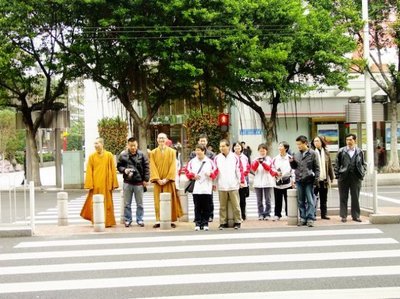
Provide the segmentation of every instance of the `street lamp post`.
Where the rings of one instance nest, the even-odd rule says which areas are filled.
[[[368,176],[373,177],[373,205],[374,213],[377,213],[377,195],[376,176],[374,173],[374,147],[373,134],[372,111],[372,99],[371,94],[370,75],[367,68],[365,68],[364,73],[365,100],[366,116],[366,122],[367,144],[367,157],[368,167],[367,172]],[[370,65],[369,27],[368,4],[368,0],[362,0],[362,16],[364,23],[363,33],[364,41],[363,46],[364,54],[364,58],[368,66]],[[361,142],[362,145],[362,139]]]

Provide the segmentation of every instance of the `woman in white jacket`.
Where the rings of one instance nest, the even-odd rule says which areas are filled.
[[[289,161],[289,159],[292,157],[287,153],[289,149],[289,144],[285,141],[281,141],[278,146],[279,153],[273,160],[273,169],[276,174],[276,180],[274,189],[275,207],[275,215],[274,220],[279,220],[282,216],[282,210],[283,198],[285,202],[285,211],[287,216],[287,189],[292,188],[295,180],[294,176],[294,172],[291,167]]]
[[[258,213],[259,220],[269,220],[271,212],[271,196],[273,188],[275,184],[275,180],[274,176],[276,175],[272,168],[272,161],[271,157],[267,156],[268,148],[266,144],[260,144],[258,147],[259,157],[255,159],[251,165],[251,168],[254,172],[254,182],[253,184],[257,199]],[[263,205],[265,200],[265,206]]]
[[[233,145],[232,151],[236,154],[240,161],[242,174],[243,175],[245,179],[244,183],[244,187],[241,187],[239,190],[240,205],[241,211],[242,220],[246,220],[247,216],[246,215],[246,199],[249,195],[248,177],[250,170],[250,165],[248,157],[243,153],[243,147],[241,143],[236,141]]]
[[[209,229],[208,224],[210,211],[210,201],[212,201],[212,180],[215,179],[215,163],[205,155],[206,151],[206,146],[198,144],[195,148],[196,157],[190,160],[185,170],[185,173],[188,179],[195,180],[193,191],[193,198],[195,209],[195,230],[198,231],[202,229],[206,231]]]

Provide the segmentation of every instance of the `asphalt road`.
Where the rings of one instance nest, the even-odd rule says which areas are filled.
[[[318,228],[289,228],[249,230],[233,230],[201,232],[160,232],[127,234],[63,236],[1,239],[0,252],[0,298],[97,298],[139,298],[176,296],[182,298],[307,298],[400,298],[400,234],[399,225],[355,225]]]

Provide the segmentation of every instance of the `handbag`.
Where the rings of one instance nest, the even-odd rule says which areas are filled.
[[[189,180],[189,182],[185,189],[185,193],[190,192],[188,193],[193,193],[195,182],[195,180]],[[199,174],[205,163],[205,161],[203,161],[196,175]]]
[[[290,183],[290,177],[285,177],[287,178],[282,178],[276,179],[276,185],[278,186],[285,185]]]

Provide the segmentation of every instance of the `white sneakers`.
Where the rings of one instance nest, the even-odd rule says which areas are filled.
[[[200,226],[195,226],[195,230],[194,228],[195,231],[200,231],[202,228],[204,231],[208,231],[209,229],[209,227],[208,226],[204,226],[203,228],[198,227]]]

